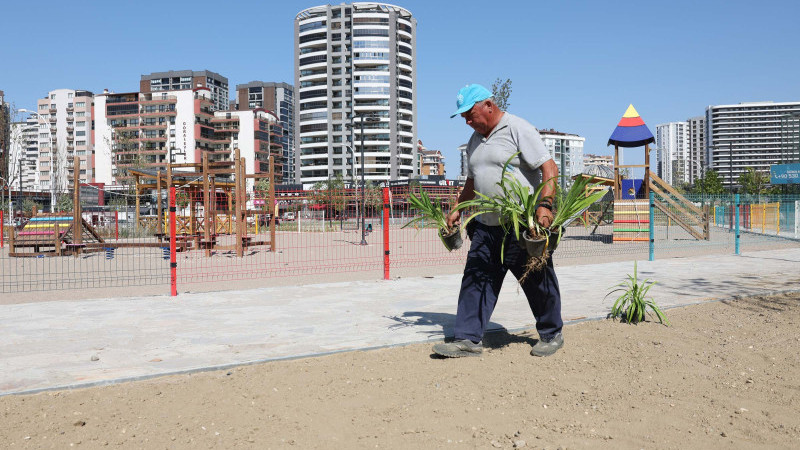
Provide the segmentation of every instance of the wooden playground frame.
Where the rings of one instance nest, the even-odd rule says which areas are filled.
[[[93,252],[119,248],[164,248],[171,238],[165,231],[165,217],[161,200],[163,191],[178,188],[188,192],[190,214],[188,227],[182,227],[183,232],[175,235],[176,251],[185,251],[193,248],[205,250],[205,255],[209,258],[214,250],[235,250],[237,257],[243,257],[245,248],[264,245],[273,253],[276,249],[276,229],[277,203],[275,199],[275,178],[274,159],[269,157],[269,172],[265,174],[246,174],[245,161],[237,147],[234,152],[234,161],[209,161],[208,153],[203,153],[203,163],[167,164],[166,170],[128,169],[135,180],[135,194],[136,228],[139,229],[142,222],[140,198],[142,194],[155,191],[158,201],[157,229],[154,235],[159,242],[106,242],[82,216],[80,197],[79,158],[75,157],[73,169],[73,213],[36,213],[27,226],[37,231],[13,230],[9,235],[9,257],[30,257],[79,255],[85,252]],[[247,179],[269,178],[270,182],[267,203],[268,211],[247,209]],[[269,239],[258,241],[247,235],[247,217],[270,214],[269,229]],[[218,221],[225,222],[225,218],[220,219],[216,213],[218,189],[228,200],[228,211],[233,210],[233,216],[227,216],[226,226],[218,227]],[[235,236],[233,245],[223,245],[217,242],[217,236],[227,227]],[[197,212],[199,204],[203,204],[203,218],[199,221]],[[34,252],[18,252],[14,250],[23,247],[33,248]],[[218,180],[217,176],[226,176],[227,180]],[[199,194],[202,189],[202,202]]]

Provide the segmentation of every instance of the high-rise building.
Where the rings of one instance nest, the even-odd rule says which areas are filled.
[[[347,4],[318,6],[301,11],[295,18],[295,45],[296,129],[296,182],[307,186],[334,176],[350,177],[348,160],[350,151],[358,163],[354,164],[356,175],[360,175],[362,145],[364,156],[364,175],[367,180],[377,182],[412,178],[420,172],[416,164],[416,19],[404,8],[382,3],[353,3]]]
[[[705,133],[705,116],[699,116],[687,119],[689,148],[689,173],[688,182],[694,184],[703,177],[706,160],[705,158],[706,154],[705,150],[706,146]]]
[[[294,108],[294,87],[286,83],[254,81],[236,86],[236,110],[248,110],[263,109],[274,112],[278,118],[280,127],[285,135],[279,138],[282,150],[282,178],[285,183],[294,183],[295,169],[295,136],[294,123],[295,119]]]
[[[657,125],[656,126],[655,143],[657,151],[658,176],[671,185],[676,186],[680,184],[689,182],[689,129],[688,122],[671,122]]]
[[[573,134],[565,133],[550,129],[548,130],[539,130],[542,139],[551,156],[557,165],[559,176],[566,176],[566,180],[571,180],[572,176],[583,172],[583,149],[586,138]],[[562,154],[564,163],[562,168]]]
[[[14,185],[28,191],[35,190],[40,190],[38,176],[39,170],[37,166],[39,157],[38,138],[38,121],[35,114],[31,114],[25,121],[12,123],[11,128],[9,142],[9,153],[8,168],[11,175],[10,180],[15,180]]]
[[[228,110],[230,106],[228,79],[220,74],[206,70],[201,71],[183,70],[178,71],[156,72],[146,75],[141,75],[140,88],[140,93],[159,93],[165,91],[174,91],[192,89],[201,87],[209,89],[213,111]]]
[[[460,159],[460,178],[465,180],[468,174],[468,159],[466,154],[467,144],[461,144],[458,148]]]
[[[800,113],[800,102],[778,102],[766,101],[725,105],[707,106],[705,115],[706,127],[706,156],[709,170],[716,170],[724,186],[737,188],[739,176],[751,168],[762,173],[769,173],[771,165],[789,161],[790,155],[786,155],[786,148],[797,146],[797,142],[787,142],[781,131],[782,120],[789,115]]]
[[[55,193],[62,193],[72,186],[74,173],[73,168],[75,155],[80,158],[79,177],[80,183],[90,183],[95,181],[95,159],[92,120],[94,93],[83,90],[59,89],[49,92],[47,96],[37,101],[38,133],[38,176],[40,189]]]

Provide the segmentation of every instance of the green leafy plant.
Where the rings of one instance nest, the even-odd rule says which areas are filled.
[[[456,210],[473,209],[472,213],[462,222],[462,227],[466,227],[469,222],[478,216],[485,213],[497,213],[500,218],[500,224],[506,233],[513,231],[514,236],[519,240],[523,231],[527,230],[532,238],[548,238],[547,230],[536,219],[536,209],[543,189],[547,183],[541,183],[533,192],[517,178],[513,174],[509,169],[511,161],[521,153],[517,152],[506,161],[503,168],[501,179],[497,184],[502,189],[502,194],[489,196],[475,190],[475,198],[459,203]]]
[[[669,326],[669,322],[664,314],[652,298],[647,297],[648,292],[657,282],[646,279],[640,282],[638,276],[637,264],[635,261],[633,275],[627,275],[627,280],[615,286],[616,288],[609,292],[605,297],[621,291],[623,294],[616,298],[609,315],[610,318],[619,318],[629,323],[635,324],[645,320],[647,309],[650,308],[662,324]]]
[[[599,183],[592,183],[593,177],[580,177],[575,179],[571,187],[566,192],[558,186],[554,207],[555,208],[553,222],[551,226],[551,230],[557,230],[558,234],[556,240],[560,241],[564,227],[568,225],[578,217],[585,226],[586,223],[582,215],[591,205],[598,201],[605,195],[606,191],[602,190],[597,191],[587,196],[586,192],[595,188],[599,187]]]
[[[423,224],[428,221],[436,225],[438,229],[438,235],[447,249],[451,251],[460,247],[461,243],[460,230],[458,226],[448,226],[447,220],[447,216],[442,209],[440,203],[432,201],[428,195],[424,190],[420,190],[419,197],[412,191],[409,196],[409,202],[414,209],[420,212],[420,215],[411,220],[401,228],[405,228],[412,225]],[[451,244],[446,238],[454,240]],[[454,235],[458,233],[458,238]]]
[[[414,209],[418,211],[420,215],[412,219],[400,228],[405,228],[412,225],[422,224],[426,221],[434,223],[440,230],[444,230],[451,233],[456,227],[449,227],[447,223],[447,216],[443,211],[440,204],[433,202],[424,190],[420,190],[419,196],[412,191],[409,196],[409,202]]]

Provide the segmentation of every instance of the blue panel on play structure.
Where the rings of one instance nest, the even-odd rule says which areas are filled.
[[[631,199],[644,198],[643,179],[621,179],[621,199]]]

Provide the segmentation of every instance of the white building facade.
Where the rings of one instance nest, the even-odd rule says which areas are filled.
[[[13,187],[17,188],[21,187],[25,191],[41,190],[38,177],[39,170],[38,165],[39,154],[38,139],[38,121],[35,114],[31,114],[24,122],[11,123],[9,148],[8,171],[10,180],[14,180]]]
[[[37,101],[38,133],[37,141],[39,152],[37,163],[39,189],[56,193],[62,193],[72,186],[74,157],[80,157],[79,179],[81,183],[90,183],[95,181],[95,158],[92,134],[92,112],[94,96],[92,92],[79,90],[60,89],[48,92],[48,96]]]
[[[578,135],[560,132],[551,129],[547,130],[538,130],[545,145],[558,168],[559,176],[566,176],[567,184],[571,184],[571,176],[582,173],[584,169],[583,162],[583,151],[585,142],[585,138]]]
[[[682,183],[686,183],[690,182],[689,173],[690,162],[689,157],[690,153],[689,148],[689,128],[687,122],[671,122],[657,125],[655,135],[657,152],[658,176],[671,185],[676,186]]]
[[[768,175],[771,165],[787,162],[790,158],[785,149],[798,146],[798,142],[787,142],[781,135],[781,122],[787,115],[800,113],[800,102],[775,102],[767,101],[711,106],[707,107],[705,116],[706,128],[706,158],[708,170],[715,170],[726,188],[739,187],[738,178],[750,168]]]
[[[688,182],[694,185],[699,180],[703,177],[704,171],[706,164],[706,145],[705,132],[706,128],[704,115],[687,119],[689,147],[689,173]]]
[[[306,186],[339,175],[345,178],[361,175],[361,148],[363,143],[365,180],[376,182],[409,179],[419,174],[415,144],[417,140],[416,109],[416,21],[408,10],[384,3],[354,3],[320,6],[301,11],[295,18],[295,102],[296,182]],[[355,158],[354,175],[350,171],[349,158]],[[372,116],[374,121],[360,121],[366,115]]]

